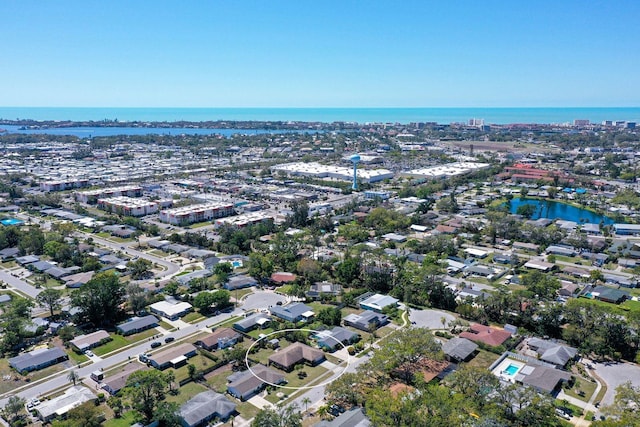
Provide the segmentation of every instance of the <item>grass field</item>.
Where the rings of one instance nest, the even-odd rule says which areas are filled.
[[[113,418],[108,420],[103,423],[103,427],[129,427],[134,424],[135,424],[136,420],[136,414],[133,410],[125,413],[119,418]]]
[[[595,391],[596,387],[596,383],[590,381],[584,378],[577,377],[577,381],[579,381],[579,386],[574,387],[570,389],[564,389],[565,393],[570,396],[583,401],[587,403]],[[584,396],[580,396],[577,392],[580,391],[584,391]]]
[[[190,382],[179,388],[178,394],[174,395],[168,394],[166,397],[166,401],[171,402],[176,402],[179,406],[183,404],[187,401],[192,398],[196,395],[200,393],[209,390],[203,385],[198,383]]]
[[[162,320],[160,320],[158,324],[159,324],[160,327],[166,330],[171,332],[176,330],[177,329],[168,323]]]
[[[482,368],[488,368],[499,356],[493,353],[489,352],[485,350],[479,350],[478,354],[471,360],[467,364],[470,366]]]
[[[183,317],[182,318],[183,321],[189,323],[194,323],[199,321],[205,319],[205,316],[198,312],[194,311],[189,313]]]
[[[127,336],[126,337],[115,333],[110,333],[112,340],[92,350],[96,355],[101,356],[117,350],[119,350],[129,345],[151,337],[158,334],[157,329],[149,329],[149,330]]]

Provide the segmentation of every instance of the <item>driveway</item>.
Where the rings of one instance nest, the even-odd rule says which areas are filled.
[[[446,312],[432,309],[422,310],[411,309],[409,318],[413,326],[418,327],[423,327],[431,330],[438,329],[442,329],[457,318],[453,314]],[[442,319],[445,318],[445,326],[443,326]]]
[[[604,380],[607,386],[607,391],[601,402],[603,406],[612,404],[615,394],[615,388],[620,385],[630,380],[635,387],[640,387],[640,366],[627,363],[599,363],[591,362],[595,369],[594,370],[597,375]]]

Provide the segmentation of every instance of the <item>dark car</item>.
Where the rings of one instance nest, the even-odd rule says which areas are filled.
[[[152,347],[150,348],[156,348],[160,346],[161,346],[161,342],[155,341],[156,342],[152,342],[150,346]]]
[[[169,343],[174,341],[175,339],[175,337],[168,337],[164,339],[165,343]]]

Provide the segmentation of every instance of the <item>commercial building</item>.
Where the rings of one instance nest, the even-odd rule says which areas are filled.
[[[212,220],[218,218],[226,217],[234,214],[234,208],[232,203],[206,203],[164,210],[160,212],[159,217],[160,221],[171,224],[178,225],[184,225]]]
[[[290,176],[304,176],[322,180],[327,179],[332,179],[344,181],[353,181],[353,168],[330,165],[325,165],[315,162],[296,162],[293,163],[278,165],[270,167],[272,172],[282,172]],[[373,183],[393,178],[394,174],[390,170],[384,169],[359,169],[357,171],[357,176],[360,181],[364,183]]]
[[[243,228],[247,226],[263,223],[270,221],[274,221],[274,216],[267,213],[261,211],[259,212],[252,212],[240,215],[231,216],[223,218],[218,219],[214,222],[216,227],[220,227],[224,225],[228,225],[240,228]]]
[[[70,189],[86,187],[89,185],[89,180],[85,179],[73,179],[75,180],[56,181],[52,181],[48,180],[40,183],[40,190],[47,192],[62,191]]]
[[[455,162],[457,163],[452,163],[425,168],[411,170],[403,173],[403,176],[415,178],[428,178],[435,179],[451,177],[465,174],[489,168],[491,164],[474,162]]]
[[[156,202],[124,196],[119,196],[117,197],[99,199],[97,203],[99,208],[108,212],[128,216],[143,216],[152,214],[158,212],[160,206],[158,202]]]
[[[110,198],[122,196],[133,197],[141,197],[143,192],[142,186],[121,186],[123,187],[118,187],[98,189],[79,192],[75,192],[74,194],[76,201],[91,204],[96,204],[99,199]]]

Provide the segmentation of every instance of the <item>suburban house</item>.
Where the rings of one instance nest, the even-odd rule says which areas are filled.
[[[312,308],[302,303],[294,303],[283,306],[274,306],[270,308],[270,313],[275,316],[283,320],[295,323],[301,321],[307,321],[311,319],[315,314],[312,309]]]
[[[346,345],[352,344],[360,340],[360,335],[342,327],[337,326],[329,331],[321,331],[315,334],[314,337],[319,347],[327,351],[333,351],[342,348]]]
[[[178,412],[183,427],[198,427],[207,425],[212,419],[227,420],[236,410],[236,405],[232,402],[224,395],[211,390],[207,390],[198,394],[183,404],[180,408]]]
[[[245,333],[257,328],[263,328],[267,326],[271,321],[271,317],[264,313],[255,313],[233,324],[233,328],[237,330]]]
[[[288,283],[294,282],[297,278],[297,275],[289,272],[274,272],[270,277],[270,281],[276,285],[282,285]]]
[[[64,351],[57,347],[34,350],[28,353],[21,354],[15,357],[9,359],[9,365],[17,371],[23,373],[34,371],[53,365],[68,359],[68,355]]]
[[[184,365],[190,357],[196,356],[197,352],[196,347],[189,343],[185,343],[165,350],[153,355],[148,358],[150,364],[154,367],[160,370],[163,370],[169,367],[178,367]]]
[[[466,338],[455,337],[442,344],[442,349],[449,361],[457,363],[468,361],[474,356],[479,346]]]
[[[495,328],[478,324],[471,324],[469,332],[463,332],[458,336],[461,338],[465,338],[475,342],[480,342],[490,346],[498,346],[502,344],[511,337],[511,333],[503,329]]]
[[[134,317],[126,322],[117,325],[117,330],[123,335],[128,335],[140,332],[158,326],[159,321],[155,316],[151,315],[140,317]]]
[[[315,427],[370,427],[372,424],[364,413],[362,408],[354,407],[337,416],[337,417],[332,420],[323,420],[313,426]]]
[[[306,292],[306,296],[311,299],[318,299],[325,295],[330,296],[336,296],[340,295],[342,291],[342,287],[339,285],[327,282],[316,282],[311,285],[309,290]]]
[[[63,281],[65,282],[65,286],[69,288],[78,288],[89,281],[93,276],[96,272],[91,271],[87,272],[83,272],[74,274],[64,277]]]
[[[226,328],[222,327],[215,330],[210,334],[195,342],[196,344],[209,351],[213,351],[217,349],[223,349],[232,346],[237,342],[242,340],[242,335],[236,331],[230,328]]]
[[[227,392],[237,398],[244,401],[255,395],[264,389],[269,384],[274,384],[278,385],[285,382],[284,375],[265,366],[260,364],[252,365],[250,370],[238,372],[231,375],[227,378],[229,382],[227,386]]]
[[[577,349],[569,346],[548,340],[533,337],[533,338],[528,339],[526,343],[528,348],[536,352],[539,359],[548,363],[555,365],[556,367],[563,368],[568,362],[576,357],[578,352]]]
[[[360,301],[359,304],[362,309],[375,311],[381,313],[386,307],[396,307],[399,300],[390,296],[378,294],[375,294],[365,299]]]
[[[629,293],[621,290],[612,288],[605,286],[597,286],[592,288],[590,292],[592,297],[596,299],[601,301],[615,304],[619,304],[625,301],[629,297]]]
[[[39,419],[46,423],[58,416],[62,417],[71,410],[86,402],[94,400],[98,397],[89,389],[80,385],[70,387],[61,395],[45,401],[34,407]]]
[[[313,348],[305,344],[297,342],[275,353],[268,358],[269,364],[289,372],[299,363],[305,363],[309,365],[314,366],[325,360],[325,355],[321,350]]]
[[[151,312],[166,318],[170,320],[177,320],[188,313],[192,310],[192,305],[186,302],[168,301],[159,301],[149,306]]]
[[[105,330],[99,330],[92,333],[78,336],[69,342],[77,352],[83,352],[86,350],[99,346],[104,343],[113,340]]]
[[[344,317],[343,322],[346,326],[350,326],[367,332],[375,330],[389,322],[388,316],[372,311],[366,310],[358,314],[350,314]]]
[[[236,275],[238,276],[233,276],[229,278],[227,282],[223,286],[223,288],[229,290],[233,290],[251,287],[258,284],[257,280],[252,277],[245,275]]]
[[[111,395],[117,394],[120,390],[124,388],[129,377],[133,373],[143,368],[138,364],[128,364],[124,370],[102,380],[100,387]]]

